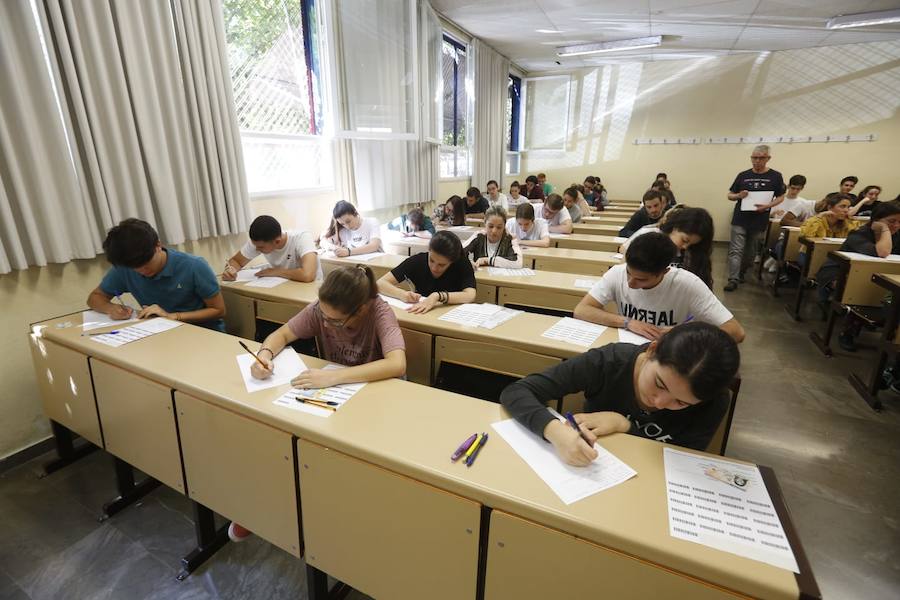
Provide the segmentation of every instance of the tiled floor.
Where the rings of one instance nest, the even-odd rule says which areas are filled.
[[[756,283],[748,283],[732,294],[721,293],[722,278],[716,288],[749,334],[741,349],[743,382],[727,454],[774,467],[825,599],[897,599],[900,583],[900,396],[883,392],[886,412],[876,414],[858,398],[845,379],[849,371],[867,372],[875,354],[870,348],[851,355],[838,350],[834,358],[825,359],[808,339],[808,332],[821,326],[810,309],[810,322],[794,323],[782,308],[785,298],[774,300]],[[256,538],[242,544],[227,544],[202,568],[182,583],[175,580],[179,558],[194,545],[193,530],[188,500],[161,486],[142,501],[103,523],[96,522],[100,505],[114,496],[110,456],[98,452],[42,480],[34,477],[44,459],[38,459],[0,476],[0,600],[39,599],[107,599],[306,598],[304,563]],[[864,334],[863,343],[874,343],[875,334]],[[723,250],[717,248],[719,273]]]

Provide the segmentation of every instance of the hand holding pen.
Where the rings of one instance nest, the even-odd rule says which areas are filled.
[[[133,310],[130,306],[125,305],[121,298],[121,294],[116,294],[113,300],[118,300],[118,303],[111,300],[110,303],[110,308],[107,314],[112,320],[125,320],[131,318],[133,314]]]

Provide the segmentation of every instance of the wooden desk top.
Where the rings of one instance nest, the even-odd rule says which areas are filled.
[[[628,216],[621,216],[603,212],[605,213],[599,213],[593,216],[585,216],[581,219],[581,223],[586,224],[620,224],[623,226],[628,222],[629,218]]]
[[[542,248],[530,247],[523,250],[524,257],[529,259],[542,258],[562,258],[576,262],[587,262],[605,264],[611,266],[619,264],[623,261],[622,255],[618,253],[589,250],[583,250],[564,248]]]
[[[621,226],[616,224],[575,223],[577,224],[573,224],[573,232],[581,234],[596,234],[612,236],[617,236],[619,231],[621,230]]]
[[[603,445],[637,471],[638,475],[621,485],[566,506],[491,428],[490,424],[507,417],[499,405],[399,380],[390,380],[368,384],[337,413],[326,419],[272,404],[288,385],[248,394],[236,366],[236,356],[242,353],[235,337],[188,324],[114,349],[81,336],[80,327],[56,328],[63,322],[81,323],[80,313],[40,323],[40,336],[270,426],[459,495],[601,545],[726,588],[761,598],[797,598],[798,594],[794,573],[669,536],[663,460],[663,444],[619,433],[602,439]],[[447,459],[461,441],[475,431],[489,431],[492,439],[473,468],[461,468]],[[304,356],[308,366],[320,366],[322,361]],[[253,350],[259,344],[248,342]]]
[[[900,291],[900,274],[896,275],[892,274],[875,274],[872,279],[876,284],[896,294]]]

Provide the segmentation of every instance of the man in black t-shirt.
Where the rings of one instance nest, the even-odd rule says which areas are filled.
[[[644,195],[642,199],[642,208],[635,212],[630,218],[626,224],[619,232],[619,237],[631,237],[636,231],[644,226],[657,223],[666,209],[666,201],[664,198],[664,193],[658,190],[649,190]]]
[[[728,256],[728,281],[724,288],[726,292],[734,291],[743,279],[745,271],[749,268],[757,248],[759,239],[768,227],[770,209],[783,201],[786,189],[781,173],[766,167],[771,157],[768,145],[759,145],[754,148],[751,155],[752,168],[738,174],[730,188],[727,198],[735,203],[731,226],[731,235]]]

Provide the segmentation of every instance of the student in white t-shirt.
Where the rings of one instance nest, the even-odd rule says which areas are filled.
[[[508,199],[506,195],[499,191],[499,184],[494,180],[489,180],[486,185],[486,198],[491,206],[500,206],[508,212],[509,208]]]
[[[550,247],[550,237],[547,222],[543,219],[535,219],[534,207],[529,203],[524,203],[517,206],[515,216],[508,219],[506,225],[507,232],[514,238],[519,240],[519,246]]]
[[[543,203],[539,205],[540,216],[547,221],[549,232],[552,233],[571,234],[573,230],[572,218],[569,212],[566,208],[562,197],[558,194],[550,194]],[[538,210],[538,205],[535,209]]]
[[[815,215],[815,206],[816,202],[812,200],[807,200],[799,196],[806,183],[806,178],[802,175],[795,175],[790,178],[785,196],[783,202],[773,209],[770,216],[772,220],[780,220],[783,226],[795,226],[799,227],[805,220]]]
[[[625,263],[610,268],[579,303],[574,312],[575,318],[611,327],[623,328],[654,341],[673,326],[692,320],[709,323],[717,326],[740,343],[745,335],[743,328],[701,279],[685,269],[669,268],[676,254],[676,247],[669,237],[661,233],[647,233],[634,240],[626,252]],[[607,312],[603,307],[612,302],[616,303],[618,313]]]
[[[249,229],[249,241],[233,256],[227,262],[221,278],[226,281],[235,281],[237,272],[260,254],[264,254],[270,267],[256,271],[256,277],[280,277],[301,282],[311,282],[316,278],[318,267],[317,253],[312,235],[306,231],[283,231],[279,222],[271,216],[263,215],[254,219]]]
[[[337,257],[344,257],[382,251],[379,222],[373,218],[364,218],[359,215],[355,207],[347,201],[342,200],[337,202],[333,210],[333,217],[328,229],[322,234],[321,243],[326,250],[332,250]]]

